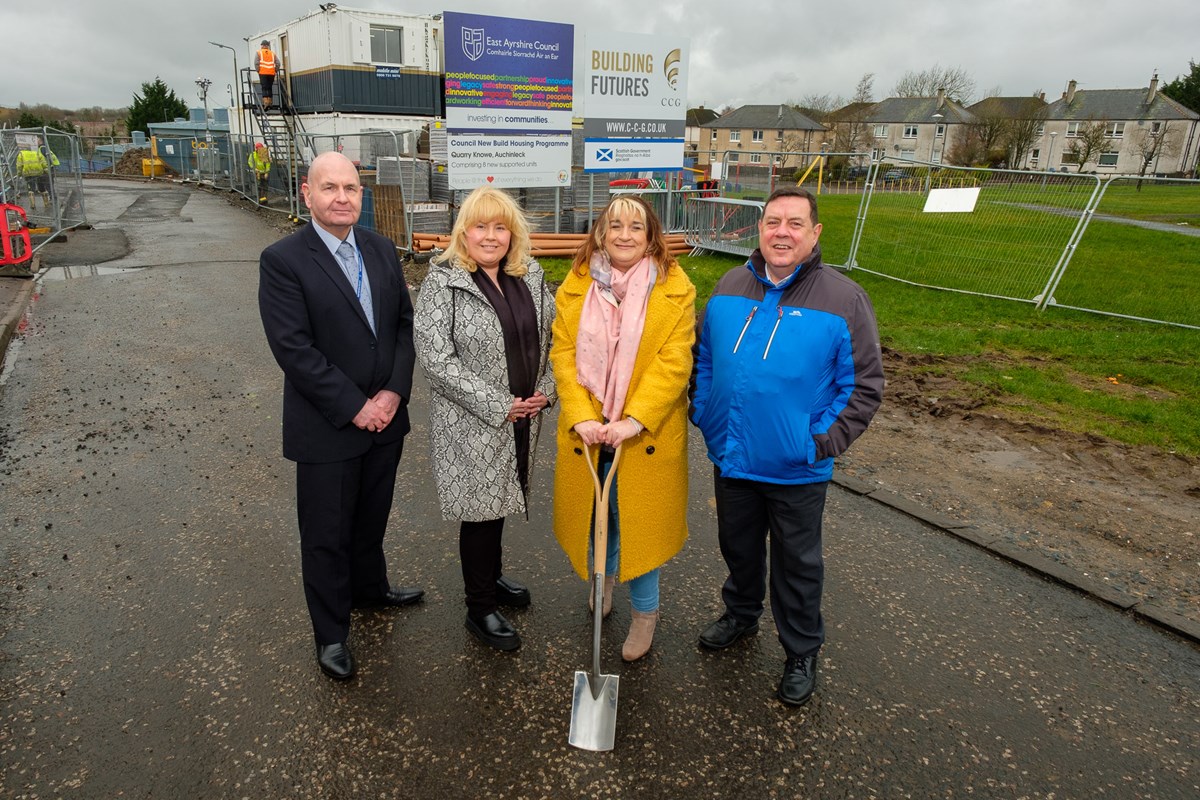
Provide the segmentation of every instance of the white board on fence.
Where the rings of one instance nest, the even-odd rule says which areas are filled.
[[[979,186],[970,188],[932,189],[923,209],[923,213],[974,212],[980,190]]]

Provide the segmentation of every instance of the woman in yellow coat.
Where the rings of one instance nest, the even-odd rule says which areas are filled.
[[[695,332],[695,287],[669,251],[660,223],[652,208],[639,198],[620,194],[602,212],[557,294],[551,354],[559,395],[554,511],[555,533],[578,575],[588,580],[594,490],[582,443],[588,443],[603,480],[617,445],[624,444],[612,493],[603,613],[608,614],[616,578],[629,583],[632,611],[631,627],[621,654],[626,661],[638,660],[649,651],[659,614],[659,567],[680,551],[687,536],[687,393]]]

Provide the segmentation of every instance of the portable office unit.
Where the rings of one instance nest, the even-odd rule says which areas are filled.
[[[441,15],[413,15],[351,9],[326,2],[315,11],[276,28],[246,38],[252,55],[262,40],[268,40],[281,63],[285,85],[297,115],[334,113],[372,115],[443,116],[442,88]]]

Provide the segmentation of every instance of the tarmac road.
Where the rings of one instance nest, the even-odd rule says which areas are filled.
[[[831,487],[827,519],[826,643],[816,698],[803,710],[786,709],[772,697],[783,659],[767,615],[761,633],[719,655],[697,649],[696,635],[720,610],[722,566],[715,539],[708,464],[693,437],[689,545],[663,571],[663,619],[650,657],[632,666],[619,662],[630,611],[623,588],[605,630],[602,669],[621,676],[616,750],[605,755],[578,751],[566,745],[574,671],[590,665],[586,585],[572,574],[549,528],[550,427],[543,434],[531,522],[509,521],[505,571],[532,585],[534,605],[512,615],[526,643],[515,655],[485,650],[465,632],[454,525],[439,520],[429,465],[424,390],[413,401],[415,432],[407,441],[388,541],[393,582],[424,585],[426,603],[397,612],[356,612],[352,636],[360,674],[346,685],[327,681],[316,667],[300,583],[292,466],[279,456],[280,374],[265,345],[257,315],[257,253],[277,235],[260,221],[193,187],[88,182],[88,213],[98,230],[122,230],[129,254],[66,280],[45,280],[0,394],[0,794],[6,797],[151,798],[930,798],[1194,798],[1200,794],[1200,648],[859,495]]]

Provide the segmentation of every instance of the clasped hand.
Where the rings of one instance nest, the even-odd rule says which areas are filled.
[[[509,412],[506,418],[509,423],[522,418],[533,418],[543,409],[548,406],[550,400],[542,393],[538,391],[527,398],[514,398]]]
[[[641,429],[638,424],[629,418],[607,423],[601,423],[594,420],[586,420],[576,424],[574,429],[587,445],[592,446],[599,444],[606,444],[612,447],[616,447],[639,433]]]
[[[400,404],[400,396],[389,390],[381,390],[373,397],[368,399],[361,410],[357,413],[351,422],[358,428],[372,432],[382,431],[391,422]]]

